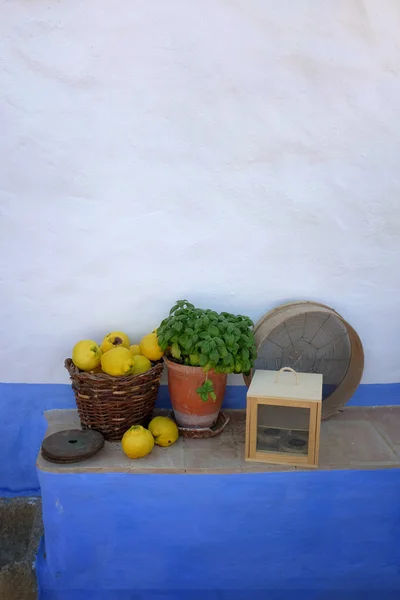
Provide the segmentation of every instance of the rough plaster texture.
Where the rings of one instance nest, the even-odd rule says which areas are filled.
[[[400,3],[396,0],[270,0],[120,1],[29,2],[0,0],[0,128],[1,190],[0,278],[2,305],[0,360],[0,380],[11,382],[68,382],[62,363],[76,339],[100,337],[110,329],[121,327],[137,337],[155,327],[176,298],[185,297],[202,304],[250,314],[254,318],[284,300],[313,299],[332,305],[358,329],[366,348],[365,382],[394,382],[400,380],[398,311],[400,231],[399,197],[400,91]]]
[[[43,528],[41,516],[41,502],[37,499],[25,499],[19,498],[11,500],[0,499],[0,599],[5,600],[37,600],[37,586],[35,570],[35,560],[41,538],[43,534]]]

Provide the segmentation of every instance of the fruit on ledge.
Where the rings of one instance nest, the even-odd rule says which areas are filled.
[[[160,446],[167,447],[171,445],[176,442],[179,436],[178,428],[175,422],[171,418],[160,416],[156,416],[158,417],[153,418],[149,425],[148,429],[152,434],[154,438],[156,444]]]
[[[128,458],[135,459],[142,458],[151,452],[154,446],[154,439],[151,433],[146,429],[140,425],[134,425],[127,431],[126,431],[122,439],[122,449]]]

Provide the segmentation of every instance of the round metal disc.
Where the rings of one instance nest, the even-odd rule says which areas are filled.
[[[94,455],[104,447],[104,438],[102,434],[93,430],[88,430],[70,429],[53,434],[43,440],[41,451],[42,455],[47,461],[58,463],[70,463],[79,462],[87,459]]]

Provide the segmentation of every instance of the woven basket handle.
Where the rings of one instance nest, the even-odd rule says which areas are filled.
[[[293,369],[289,367],[282,367],[278,372],[276,376],[275,382],[278,384],[280,375],[283,372],[290,372],[295,375],[296,381],[296,385],[300,384],[299,383],[299,377],[297,372]]]

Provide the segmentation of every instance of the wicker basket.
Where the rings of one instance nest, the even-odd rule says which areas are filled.
[[[91,373],[80,371],[69,358],[65,362],[65,366],[69,373],[71,380],[82,428],[96,430],[102,433],[106,440],[113,441],[120,440],[129,427],[135,424],[147,425],[152,415],[160,383],[163,366],[162,362],[157,363],[151,369],[140,375],[113,377],[103,373]]]

